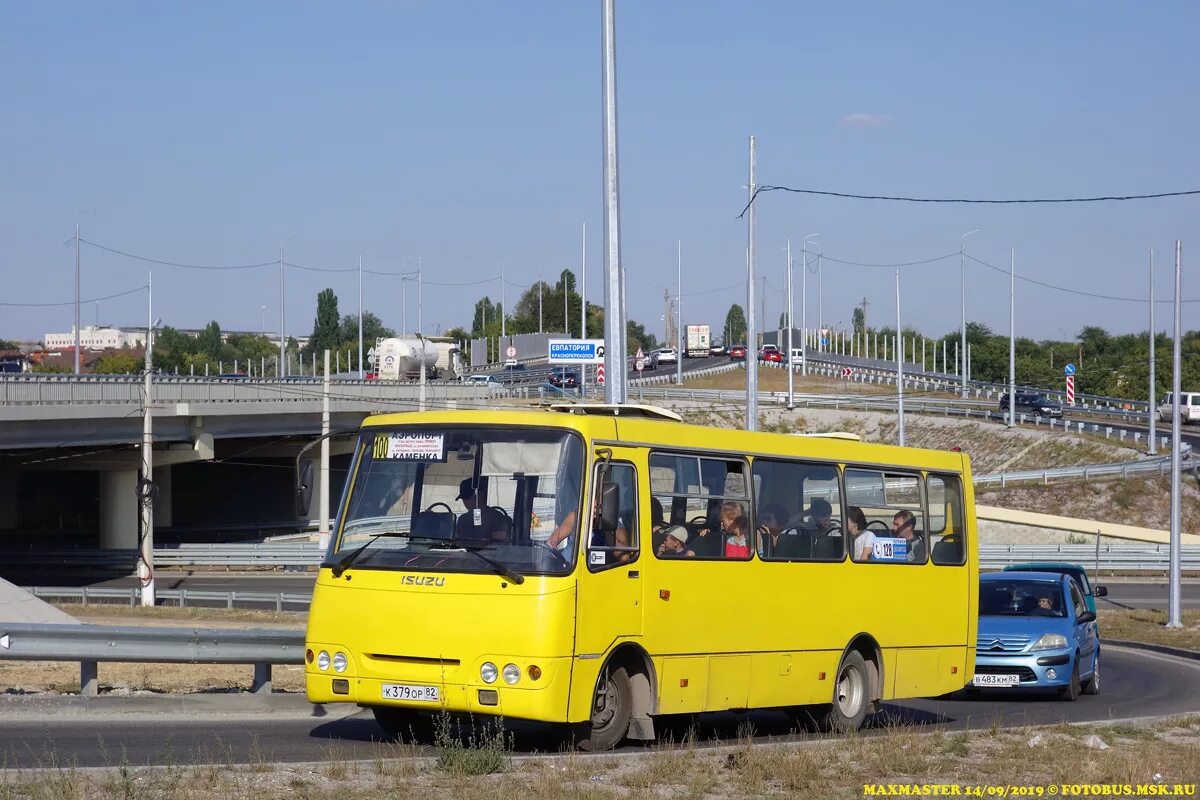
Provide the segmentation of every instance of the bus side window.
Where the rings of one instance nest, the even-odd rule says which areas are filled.
[[[965,563],[965,540],[966,534],[963,513],[963,494],[959,476],[930,474],[926,480],[930,522],[929,538],[933,564],[947,566],[958,566]]]

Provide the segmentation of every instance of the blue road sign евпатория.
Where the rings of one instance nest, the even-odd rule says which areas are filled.
[[[548,341],[548,361],[552,364],[603,364],[605,351],[604,339],[585,339],[555,340]]]

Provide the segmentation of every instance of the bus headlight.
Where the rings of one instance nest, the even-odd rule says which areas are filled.
[[[503,668],[503,677],[506,683],[510,685],[516,685],[519,681],[521,677],[521,670],[517,665],[510,663]]]
[[[322,650],[318,653],[316,662],[318,667],[323,671],[328,669],[330,665],[330,657],[327,651]]]
[[[494,683],[496,681],[498,674],[498,670],[495,664],[491,662],[485,662],[480,669],[480,676],[483,681],[488,684]]]
[[[334,672],[341,673],[345,671],[347,667],[347,658],[345,654],[341,652],[336,652],[333,657],[332,662]]]

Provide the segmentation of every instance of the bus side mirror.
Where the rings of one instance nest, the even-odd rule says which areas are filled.
[[[312,494],[312,482],[314,466],[312,459],[303,459],[297,464],[296,489],[296,514],[300,517],[308,518]]]
[[[601,528],[605,531],[616,531],[619,526],[618,522],[619,510],[619,486],[613,482],[604,482],[602,486],[601,501]]]

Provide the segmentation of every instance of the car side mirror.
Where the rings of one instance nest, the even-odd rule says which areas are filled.
[[[298,517],[308,517],[311,502],[314,465],[312,459],[303,459],[297,465],[296,488],[296,512]]]
[[[1077,623],[1081,624],[1094,622],[1096,619],[1096,614],[1088,609],[1077,616]]]
[[[601,529],[605,531],[616,531],[618,527],[619,505],[619,486],[613,482],[605,482],[602,487],[601,502]]]
[[[1099,597],[1104,597],[1108,596],[1108,591],[1106,586],[1102,585],[1095,585],[1094,588],[1094,596]]]

